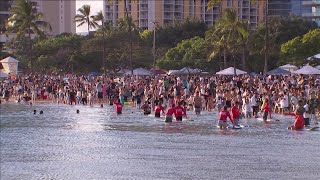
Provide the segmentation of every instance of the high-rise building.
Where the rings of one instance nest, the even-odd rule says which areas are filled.
[[[48,31],[49,36],[50,35],[55,35],[63,33],[76,33],[76,25],[73,21],[73,19],[76,14],[76,1],[74,0],[31,0],[36,3],[38,11],[43,13],[44,15],[43,20],[47,22],[51,25],[52,29],[51,33]]]
[[[263,1],[259,1],[256,3],[250,3],[250,0],[225,0],[219,5],[209,10],[207,7],[208,0],[138,0],[134,1],[130,0],[111,0],[113,1],[104,0],[104,10],[107,20],[111,21],[115,26],[119,18],[125,17],[125,4],[127,5],[127,9],[136,24],[142,29],[153,29],[155,21],[160,26],[170,26],[177,22],[181,22],[189,18],[196,18],[203,21],[210,26],[216,21],[221,14],[223,9],[230,8],[236,9],[240,18],[249,21],[254,28],[259,21],[264,19],[265,10]]]
[[[302,17],[304,17],[310,20],[315,21],[320,27],[320,0],[303,0],[302,3]]]
[[[2,52],[4,44],[7,40],[7,38],[5,34],[5,25],[7,20],[10,15],[9,8],[11,7],[10,2],[12,0],[1,0],[0,3],[0,49]]]
[[[76,24],[72,21],[76,13],[76,0],[31,0],[34,6],[36,6],[38,12],[42,12],[44,15],[43,20],[49,23],[52,27],[52,31],[47,31],[47,35],[55,35],[63,33],[76,33]],[[7,42],[8,38],[5,33],[5,25],[7,20],[10,15],[10,10],[13,0],[1,0],[0,3],[0,47],[1,51],[4,51],[3,48],[4,43]]]

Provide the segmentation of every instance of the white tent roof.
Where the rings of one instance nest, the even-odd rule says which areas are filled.
[[[234,68],[233,67],[229,67],[229,68],[222,70],[216,73],[216,74],[221,75],[234,75]],[[242,74],[246,74],[247,72],[237,69],[236,68],[236,73],[237,75]]]
[[[133,75],[142,75],[140,76],[146,75],[144,76],[153,75],[151,74],[153,73],[148,70],[142,68],[138,68],[133,70]],[[127,71],[129,72],[124,73],[124,75],[132,75],[131,72],[132,71]]]
[[[300,74],[311,75],[316,74],[320,74],[320,70],[309,65],[307,65],[298,70],[291,73]]]
[[[287,64],[285,65],[278,67],[285,70],[296,70],[299,68],[297,66],[289,64]]]
[[[306,59],[310,60],[315,58],[316,59],[320,59],[320,53],[318,54],[317,54]]]
[[[7,63],[16,62],[20,62],[14,58],[13,58],[9,56],[10,57],[5,58],[0,61],[2,63]]]
[[[193,69],[185,67],[186,68],[183,68],[179,70],[171,70],[167,73],[170,75],[176,75],[180,74],[178,75],[189,74],[196,74],[201,73],[201,70],[199,69]]]

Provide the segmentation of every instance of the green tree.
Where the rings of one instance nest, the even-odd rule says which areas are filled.
[[[41,38],[45,37],[45,30],[50,30],[51,32],[51,28],[50,24],[42,20],[43,14],[37,11],[36,7],[34,6],[30,0],[15,0],[13,5],[10,11],[12,15],[9,17],[7,27],[8,27],[8,31],[11,32],[16,33],[14,40],[15,41],[22,38],[27,34],[28,34],[29,44],[28,52],[31,69],[33,71],[32,37],[31,35],[34,34],[38,36]]]
[[[293,62],[299,64],[305,63],[304,62],[304,60],[316,54],[320,53],[320,28],[318,28],[307,33],[302,36],[299,36],[281,45],[281,57],[283,61],[288,62]]]
[[[103,50],[102,61],[102,65],[104,72],[105,73],[106,73],[105,60],[106,56],[105,54],[106,50],[105,39],[105,29],[104,31],[105,25],[105,19],[102,11],[99,11],[96,15],[92,17],[97,26],[98,26],[98,22],[101,21],[101,24],[100,29],[102,30],[103,44]]]
[[[207,63],[207,56],[209,52],[209,47],[210,47],[208,43],[204,38],[198,37],[193,37],[193,38],[185,40],[184,40],[175,47],[168,50],[163,58],[159,61],[158,62],[158,66],[161,68],[169,70],[170,69],[179,69],[185,67],[199,68],[207,70],[210,70],[211,66],[210,68],[208,61]]]
[[[219,20],[215,26],[215,30],[213,34],[214,38],[212,39],[217,41],[213,43],[216,43],[216,47],[211,54],[211,57],[213,57],[218,54],[219,54],[220,48],[222,48],[224,53],[224,66],[226,69],[227,63],[226,56],[227,58],[226,52],[229,52],[233,58],[234,60],[236,55],[243,46],[246,41],[248,37],[248,27],[247,23],[239,19],[235,10],[230,9],[226,9],[223,14],[223,15]],[[245,65],[245,60],[243,57],[243,61],[242,63],[244,67]]]
[[[90,32],[90,28],[95,28],[97,24],[93,19],[93,16],[91,16],[91,6],[89,5],[83,5],[82,7],[78,9],[79,14],[75,15],[74,20],[75,22],[80,23],[76,26],[78,27],[83,26],[81,25],[87,24],[88,33]]]

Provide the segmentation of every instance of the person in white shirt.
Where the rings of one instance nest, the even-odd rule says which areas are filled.
[[[307,102],[304,106],[305,111],[303,115],[305,123],[305,126],[309,126],[310,124],[310,119],[309,106]]]
[[[258,108],[256,99],[256,95],[254,94],[252,94],[250,99],[250,103],[252,108],[253,114],[252,113],[253,117],[257,117],[258,115],[259,108]]]

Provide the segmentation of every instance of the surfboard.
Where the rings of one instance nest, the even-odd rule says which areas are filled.
[[[268,119],[265,121],[269,122],[274,121],[278,121],[280,120],[272,119]],[[257,118],[257,120],[262,121],[264,121],[263,118]]]
[[[311,131],[315,131],[319,129],[319,126],[314,126],[312,127],[307,127],[304,129]]]

